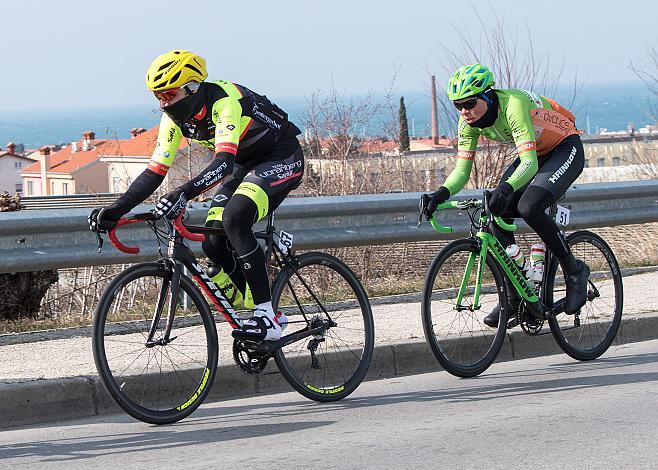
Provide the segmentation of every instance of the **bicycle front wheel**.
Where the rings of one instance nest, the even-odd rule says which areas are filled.
[[[274,308],[286,314],[289,321],[285,335],[323,324],[331,324],[323,333],[307,337],[283,347],[275,352],[274,357],[279,370],[293,388],[306,397],[320,402],[335,401],[346,397],[356,389],[367,373],[374,349],[374,323],[370,305],[366,292],[356,276],[342,261],[328,254],[310,251],[297,257],[293,269],[289,266],[282,270],[274,283],[272,296]]]
[[[182,276],[175,315],[169,338],[164,337],[168,308],[171,297],[171,271],[158,263],[145,263],[133,266],[120,273],[109,285],[102,295],[96,309],[93,325],[93,346],[94,358],[100,378],[110,395],[123,410],[138,420],[153,424],[166,424],[175,422],[189,415],[201,404],[209,392],[217,370],[218,348],[216,327],[207,302],[188,277]],[[147,343],[150,331],[154,331],[153,341]]]
[[[565,353],[577,360],[592,360],[603,354],[612,343],[620,326],[623,307],[623,293],[622,276],[616,259],[613,252],[604,240],[596,234],[586,231],[580,231],[569,235],[566,239],[575,257],[583,261],[590,269],[590,273],[587,302],[576,315],[559,314],[549,319],[550,328],[558,344]],[[563,298],[566,292],[563,274],[558,262],[554,260],[548,273],[546,289],[546,305],[551,306],[555,300]]]
[[[434,355],[444,369],[455,376],[464,377],[473,377],[485,371],[494,361],[503,343],[506,329],[505,315],[499,315],[499,322],[497,328],[491,328],[484,324],[483,319],[494,309],[497,304],[504,305],[503,273],[491,255],[487,253],[480,282],[481,289],[478,304],[475,305],[474,293],[478,280],[479,249],[474,240],[462,239],[450,243],[438,254],[427,271],[422,300],[422,316],[424,333]]]

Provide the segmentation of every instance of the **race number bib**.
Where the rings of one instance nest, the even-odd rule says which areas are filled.
[[[567,226],[569,224],[570,218],[570,210],[564,206],[558,205],[557,204],[556,222],[563,226]]]
[[[293,235],[290,233],[281,230],[280,234],[278,244],[280,250],[284,253],[286,253],[291,250],[293,242]]]

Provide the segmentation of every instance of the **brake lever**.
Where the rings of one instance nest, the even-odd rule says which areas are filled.
[[[416,228],[420,228],[422,224],[424,221],[424,216],[426,216],[425,211],[426,210],[428,205],[429,205],[429,199],[430,199],[426,194],[422,194],[419,201],[419,216],[418,223],[416,227]]]
[[[103,239],[101,236],[100,232],[96,232],[98,249],[97,252],[98,253],[100,254],[102,250],[104,240]]]

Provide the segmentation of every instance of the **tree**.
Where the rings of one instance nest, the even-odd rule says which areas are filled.
[[[404,97],[401,97],[400,100],[399,113],[400,131],[399,144],[399,148],[401,152],[408,151],[410,150],[410,142],[408,128],[408,124],[405,104],[404,101]]]
[[[58,280],[58,272],[54,270],[11,273],[0,273],[0,291],[2,295],[0,303],[0,321],[7,320],[17,320],[21,318],[37,319],[39,315],[41,302],[48,289]],[[20,198],[16,196],[11,197],[6,193],[0,196],[0,211],[14,211],[21,210]]]
[[[658,153],[656,149],[655,141],[644,140],[636,137],[634,143],[631,147],[631,154],[630,163],[638,164],[638,174],[651,178],[658,178]],[[656,97],[658,97],[658,47],[654,45],[648,48],[647,55],[645,59],[638,63],[631,62],[630,67],[639,79],[643,81],[649,91]],[[658,120],[658,114],[656,108],[649,103],[654,119]]]

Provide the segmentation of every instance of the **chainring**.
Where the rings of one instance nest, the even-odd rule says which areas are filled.
[[[522,330],[529,335],[536,335],[540,334],[544,324],[544,320],[541,320],[534,317],[528,312],[524,301],[522,303],[517,311],[517,318]]]
[[[251,375],[256,375],[261,373],[266,367],[272,353],[266,353],[258,352],[249,347],[248,343],[242,340],[234,339],[233,344],[233,357],[236,364],[244,373]]]

